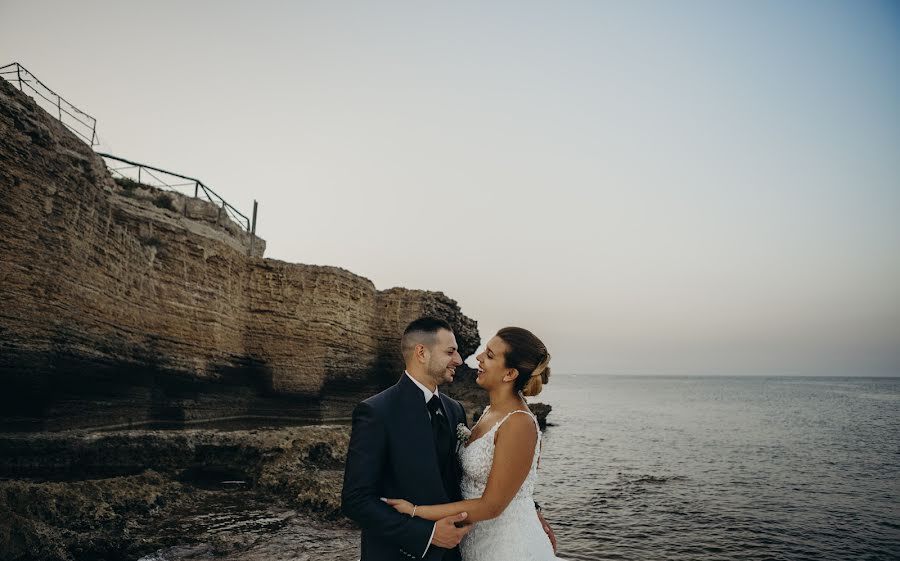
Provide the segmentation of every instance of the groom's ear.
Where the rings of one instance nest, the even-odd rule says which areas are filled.
[[[414,355],[416,359],[423,363],[427,362],[426,355],[426,345],[419,343],[414,348]]]

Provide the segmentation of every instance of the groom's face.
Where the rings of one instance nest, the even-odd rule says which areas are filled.
[[[439,385],[445,383],[452,382],[456,367],[462,364],[462,359],[458,352],[456,340],[454,334],[450,331],[442,329],[437,332],[435,344],[431,347],[428,357],[427,367],[429,376]]]

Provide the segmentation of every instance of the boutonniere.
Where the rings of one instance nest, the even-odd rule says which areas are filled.
[[[463,423],[459,423],[456,428],[457,439],[463,446],[467,444],[472,431]]]

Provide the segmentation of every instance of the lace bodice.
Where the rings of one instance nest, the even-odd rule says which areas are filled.
[[[525,480],[511,502],[497,518],[477,522],[459,546],[463,561],[553,561],[557,559],[553,553],[551,545],[537,516],[532,497],[536,481],[542,435],[536,419],[529,411],[515,411],[508,414],[480,437],[459,449],[458,455],[462,469],[461,491],[464,499],[472,499],[482,496],[491,470],[495,448],[494,441],[497,430],[512,414],[528,414],[535,423],[537,434],[531,468]]]
[[[514,500],[532,498],[537,475],[542,433],[536,419],[533,414],[525,411],[513,411],[505,416],[480,437],[460,449],[458,454],[463,474],[461,485],[461,491],[464,499],[477,498],[483,494],[492,465],[493,457],[495,448],[494,439],[499,428],[511,415],[518,413],[527,415],[532,418],[537,429],[537,438],[531,468],[525,480],[515,496]],[[490,406],[485,409],[486,413]]]

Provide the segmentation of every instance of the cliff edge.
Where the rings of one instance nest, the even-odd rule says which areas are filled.
[[[183,425],[206,422],[253,424],[254,419],[318,422],[346,418],[356,401],[394,382],[403,368],[397,347],[404,324],[425,313],[445,317],[455,328],[462,357],[472,354],[479,344],[476,322],[462,314],[457,303],[441,293],[397,288],[378,292],[371,281],[339,268],[297,264],[262,258],[264,241],[256,239],[254,255],[249,255],[247,234],[221,214],[212,203],[113,180],[101,158],[38,105],[7,82],[0,79],[0,300],[0,430],[42,430]]]

